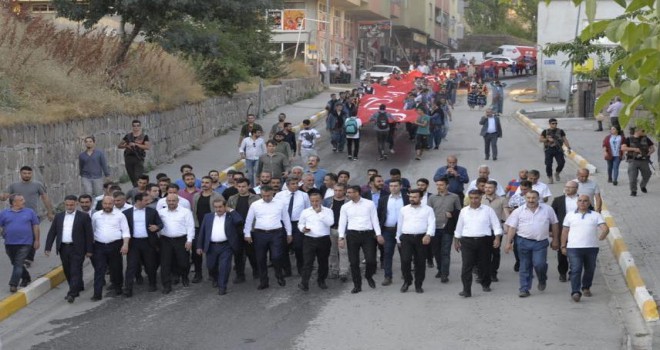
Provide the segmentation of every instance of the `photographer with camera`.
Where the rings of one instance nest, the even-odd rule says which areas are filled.
[[[461,203],[463,203],[465,195],[464,194],[464,185],[468,183],[469,181],[467,170],[463,167],[457,165],[457,158],[453,155],[447,156],[447,165],[439,168],[432,179],[435,183],[445,176],[448,180],[448,192],[458,195]]]

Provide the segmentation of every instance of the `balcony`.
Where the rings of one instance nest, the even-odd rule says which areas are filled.
[[[351,17],[356,20],[389,20],[391,12],[391,0],[362,0],[361,6],[351,9],[347,9]]]

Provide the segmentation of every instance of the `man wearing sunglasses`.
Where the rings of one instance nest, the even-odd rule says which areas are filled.
[[[563,145],[567,145],[569,155],[571,150],[565,131],[557,127],[557,119],[553,118],[549,118],[549,128],[542,131],[538,141],[544,143],[546,174],[548,177],[548,183],[553,184],[554,180],[559,181],[561,180],[560,174],[564,167],[565,161],[563,149]],[[553,179],[553,159],[556,160],[557,164]]]

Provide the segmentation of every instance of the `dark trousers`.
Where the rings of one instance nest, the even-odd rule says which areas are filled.
[[[254,245],[260,281],[261,284],[268,284],[268,276],[267,253],[269,251],[277,279],[282,277],[282,262],[285,258],[288,259],[288,253],[286,249],[286,235],[284,231],[280,229],[279,231],[269,233],[256,231],[256,230],[252,232],[253,243]]]
[[[316,238],[307,236],[303,236],[303,256],[304,262],[302,272],[302,278],[301,283],[304,285],[308,285],[312,272],[315,259],[318,263],[317,282],[324,282],[328,275],[329,267],[329,258],[331,246],[330,236],[325,236]]]
[[[462,237],[460,240],[461,247],[462,265],[461,278],[463,285],[463,291],[471,295],[472,275],[472,271],[475,265],[478,266],[479,276],[482,282],[482,287],[490,286],[491,281],[490,270],[490,256],[492,248],[492,240],[491,236],[486,236],[482,237]]]
[[[501,252],[500,247],[496,248],[492,247],[493,242],[494,244],[495,236],[491,236],[490,259],[490,276],[497,276],[497,273],[500,266],[501,254]]]
[[[498,137],[497,133],[488,133],[483,136],[484,140],[484,144],[485,156],[487,158],[489,158],[491,154],[491,149],[492,151],[492,155],[494,159],[497,158],[498,154],[498,150],[497,145]]]
[[[426,256],[424,246],[422,243],[423,234],[403,234],[400,236],[401,246],[401,265],[402,275],[405,283],[412,284],[413,280],[413,276],[411,270],[411,265],[414,259],[414,279],[415,287],[421,287],[425,277],[425,272],[426,268],[425,264]]]
[[[173,270],[176,275],[180,275],[185,278],[189,269],[189,264],[190,258],[188,253],[185,248],[186,236],[172,238],[161,235],[160,263],[161,267],[161,282],[164,287],[171,287]]]
[[[432,253],[432,248],[431,244],[427,244],[429,245],[424,245],[423,248],[425,258],[428,264],[433,264],[434,258],[433,251]]]
[[[379,249],[383,246],[383,251],[380,256],[384,258],[381,264],[384,271],[384,278],[392,278],[393,274],[393,268],[392,268],[395,249],[397,247],[396,234],[396,227],[383,227],[381,230],[384,241],[385,241],[383,245],[379,245]]]
[[[5,245],[6,254],[7,254],[13,267],[12,272],[10,279],[9,286],[18,286],[21,279],[25,281],[31,280],[30,274],[24,266],[25,261],[29,253],[33,246],[31,245]]]
[[[561,250],[557,250],[557,256],[558,264],[557,268],[560,275],[566,275],[568,271],[569,267],[568,258],[566,255],[562,254]]]
[[[125,286],[126,290],[132,290],[135,277],[141,268],[140,267],[143,262],[145,266],[145,271],[148,277],[149,285],[155,286],[157,282],[156,277],[156,253],[155,248],[150,245],[148,238],[131,238],[129,245],[129,250],[127,256],[127,266],[125,274]]]
[[[389,134],[389,130],[385,130],[387,131],[376,131],[377,138],[377,142],[379,155],[380,157],[384,157],[386,153],[386,147],[385,145],[387,141]]]
[[[435,258],[438,271],[442,277],[448,277],[449,275],[450,261],[451,247],[453,239],[453,235],[445,229],[436,229],[434,237],[432,237],[431,241],[432,251]]]
[[[83,272],[82,272],[85,255],[81,254],[75,250],[73,244],[67,244],[61,243],[59,253],[65,277],[69,286],[69,290],[67,294],[76,297],[78,296],[83,287]]]
[[[137,157],[133,155],[125,155],[124,157],[125,163],[125,167],[128,175],[132,183],[133,187],[137,187],[137,180],[140,175],[144,174],[144,160]]]
[[[553,168],[552,170],[553,163],[553,159],[557,161],[556,172],[560,174],[563,169],[565,164],[565,160],[563,150],[561,147],[551,147],[545,149],[545,157],[546,175],[550,178],[553,174]]]
[[[194,266],[194,270],[195,276],[202,276],[202,274],[203,256],[195,253],[191,253],[191,259],[192,263],[190,267]],[[197,241],[199,238],[199,234],[200,230],[199,228],[195,228],[195,238],[194,238],[192,243],[192,247],[196,247]]]
[[[347,143],[348,155],[357,158],[359,153],[360,138],[348,138],[347,136]]]
[[[238,245],[239,247],[238,251],[234,252],[234,262],[235,266],[236,276],[244,278],[245,277],[246,257],[249,261],[252,269],[252,274],[254,278],[258,277],[258,269],[254,247],[253,245],[246,243],[243,239],[238,239]],[[243,227],[242,224],[239,228],[238,232],[243,232]]]
[[[122,240],[117,240],[106,244],[94,241],[94,253],[92,257],[92,262],[94,269],[94,296],[100,297],[102,294],[102,290],[105,283],[105,276],[107,271],[109,271],[111,284],[115,286],[115,290],[120,291],[123,283],[123,260],[120,252],[123,242]]]
[[[206,253],[207,267],[212,278],[217,280],[219,290],[226,290],[231,270],[231,264],[233,252],[227,241],[219,243],[210,243],[209,247]]]
[[[390,128],[388,132],[387,141],[389,144],[389,149],[392,150],[394,149],[394,140],[396,132],[396,127],[394,127],[390,126]],[[394,125],[396,125],[395,123]]]
[[[348,255],[354,286],[361,288],[362,280],[360,266],[360,249],[362,249],[366,261],[365,278],[370,279],[372,278],[376,271],[376,246],[377,244],[374,230],[364,231],[358,231],[348,230],[346,237]]]
[[[296,261],[296,265],[298,274],[301,275],[302,273],[304,261],[303,252],[303,240],[304,234],[299,230],[298,225],[298,221],[292,221],[292,246],[294,253]],[[285,257],[288,259],[288,256]]]

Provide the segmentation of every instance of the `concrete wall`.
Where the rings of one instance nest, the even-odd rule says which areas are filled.
[[[105,152],[110,165],[113,179],[118,179],[126,173],[123,164],[123,150],[119,150],[116,146],[124,135],[131,129],[131,121],[138,118],[142,123],[144,132],[149,136],[153,148],[147,153],[145,165],[154,166],[171,161],[178,156],[202,144],[244,121],[250,104],[250,112],[257,114],[258,93],[254,92],[225,97],[214,98],[194,105],[185,105],[172,110],[153,113],[136,117],[124,115],[109,115],[51,124],[17,126],[0,130],[0,189],[5,190],[10,183],[20,181],[18,173],[21,166],[28,165],[34,169],[35,179],[44,182],[54,203],[61,203],[65,194],[80,194],[80,179],[78,173],[78,156],[84,149],[83,141],[86,136],[95,135],[98,148]],[[280,106],[313,96],[323,89],[318,78],[283,80],[281,85],[269,86],[264,89],[262,109],[268,111]],[[233,148],[227,151],[236,152]]]
[[[544,48],[548,43],[571,42],[576,36],[576,26],[578,35],[589,24],[585,13],[584,4],[579,8],[580,12],[578,17],[578,9],[572,1],[564,0],[551,1],[548,5],[543,1],[538,4],[538,24],[537,43]],[[563,63],[568,61],[568,55],[563,53],[553,56],[544,56],[539,49],[538,60],[538,69],[537,90],[540,98],[545,98],[547,94],[546,87],[548,81],[559,81],[559,99],[567,100],[570,90],[571,66],[564,67]],[[595,20],[610,19],[623,14],[624,9],[612,0],[597,1],[597,8]],[[603,43],[611,44],[605,40]]]

